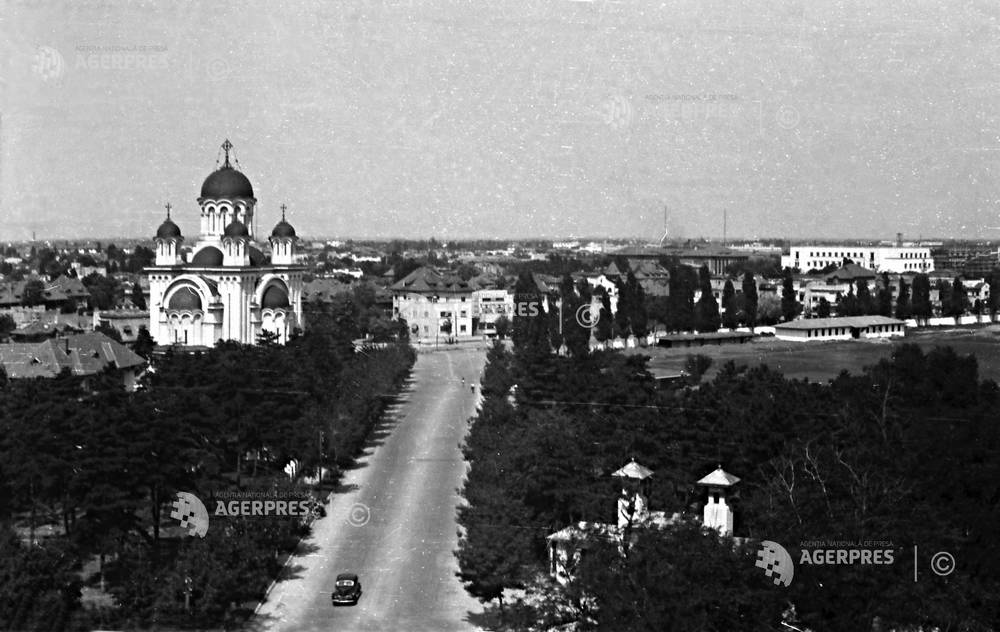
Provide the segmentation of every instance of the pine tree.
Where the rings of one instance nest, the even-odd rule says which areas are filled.
[[[512,329],[512,338],[514,346],[520,357],[529,362],[535,357],[546,356],[550,353],[551,349],[548,332],[548,319],[546,314],[541,308],[541,297],[532,273],[521,273],[515,286],[515,306],[527,306],[523,315],[515,311]]]
[[[957,318],[962,316],[968,310],[969,304],[967,293],[960,277],[956,277],[953,282],[951,290],[950,300],[948,310],[949,315]]]
[[[837,301],[836,310],[838,317],[846,317],[858,315],[858,302],[854,290],[854,284],[850,281],[848,294],[839,296]]]
[[[631,295],[625,278],[620,278],[614,282],[617,292],[618,297],[617,304],[617,310],[614,315],[615,337],[623,337],[628,335],[630,331],[630,316],[633,308],[632,303],[633,298]]]
[[[791,321],[800,313],[801,307],[796,298],[793,274],[791,268],[786,268],[784,274],[781,303],[782,313],[785,321]]]
[[[930,298],[930,284],[929,277],[925,274],[917,274],[913,281],[912,292],[912,315],[918,319],[929,319],[933,313],[933,308]]]
[[[694,292],[697,281],[697,275],[692,268],[684,265],[679,265],[671,270],[668,304],[668,315],[667,329],[673,331],[689,331],[695,328],[694,309]]]
[[[735,329],[739,323],[738,308],[734,286],[731,279],[727,278],[723,288],[722,299],[722,306],[724,309],[722,316],[722,322],[725,327],[731,330]]]
[[[874,313],[874,302],[869,288],[865,279],[859,279],[857,287],[857,315],[869,315]]]
[[[752,330],[756,324],[758,304],[758,292],[756,282],[752,272],[746,272],[743,278],[742,285],[742,289],[744,301],[743,318],[743,323]]]
[[[146,310],[146,302],[144,294],[142,290],[141,285],[138,281],[135,281],[132,286],[131,297],[131,301],[139,310]]]
[[[911,317],[910,292],[909,286],[904,278],[900,275],[899,284],[899,293],[897,297],[895,308],[895,317],[901,320],[905,320]]]
[[[993,268],[988,280],[990,291],[988,302],[988,309],[991,316],[994,316],[1000,309],[1000,268]]]
[[[717,332],[721,324],[718,301],[714,297],[711,286],[711,277],[707,266],[703,265],[699,270],[699,283],[701,295],[696,306],[695,317],[695,325],[698,332],[711,333]]]
[[[629,318],[629,322],[632,334],[636,336],[645,336],[648,332],[648,317],[646,311],[645,291],[630,269],[627,276],[625,288],[630,297],[629,303],[630,309]]]
[[[599,298],[600,311],[596,314],[592,314],[592,318],[596,318],[594,333],[595,338],[600,342],[604,342],[610,340],[613,334],[613,316],[611,312],[610,298],[605,288],[601,287],[597,287],[594,291],[594,296]]]
[[[560,295],[562,302],[562,337],[569,353],[575,357],[586,356],[589,352],[590,329],[582,325],[579,321],[579,314],[581,309],[585,304],[583,299],[579,294],[571,277],[567,274],[563,277],[560,287]],[[589,302],[589,297],[585,300]]]
[[[892,299],[891,284],[887,272],[883,272],[880,285],[877,292],[876,298],[877,314],[887,317],[892,317]]]
[[[817,312],[818,318],[829,318],[831,314],[831,306],[829,302],[825,297],[821,297],[818,303]]]

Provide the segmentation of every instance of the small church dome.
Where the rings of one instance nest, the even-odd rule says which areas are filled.
[[[296,233],[294,228],[291,224],[284,220],[283,220],[276,224],[270,236],[279,238],[296,237]]]
[[[287,206],[283,204],[281,206],[282,213],[281,220],[277,223],[272,231],[271,236],[277,238],[296,238],[296,233],[294,227],[286,221],[285,213]]]
[[[158,228],[156,232],[156,238],[160,239],[182,238],[181,232],[177,224],[172,221],[170,214],[171,204],[167,203],[165,206],[166,210],[166,217],[163,223]]]
[[[245,224],[238,220],[235,220],[225,227],[224,234],[227,237],[249,238],[249,232]]]
[[[197,252],[191,260],[191,264],[197,266],[213,267],[223,265],[224,256],[221,251],[213,246],[207,246]]]
[[[163,239],[178,238],[182,236],[179,227],[171,220],[167,218],[159,227],[156,232],[156,238]]]

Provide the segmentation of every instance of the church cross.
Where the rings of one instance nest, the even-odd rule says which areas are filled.
[[[231,167],[229,157],[230,152],[233,146],[227,138],[222,145],[222,149],[224,150],[225,154],[225,160],[224,167]]]
[[[285,221],[285,212],[287,208],[288,207],[284,204],[283,203],[280,207],[282,211],[282,221]]]
[[[170,212],[172,208],[172,206],[169,202],[165,204],[166,213],[168,221],[170,218]]]

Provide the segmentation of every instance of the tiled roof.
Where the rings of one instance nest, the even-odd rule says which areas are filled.
[[[36,277],[32,277],[19,281],[0,284],[0,306],[8,306],[21,305],[23,298],[25,285],[31,281],[40,281],[43,285],[43,296],[45,302],[60,302],[69,299],[84,299],[90,296],[89,292],[79,279],[61,276],[50,283]]]
[[[701,248],[690,248],[679,251],[675,253],[670,253],[682,258],[729,257],[748,259],[750,254],[744,252],[738,251],[725,247],[711,245]]]
[[[628,478],[642,480],[653,475],[653,471],[639,464],[634,459],[611,475],[611,476],[622,478]]]
[[[873,279],[876,277],[875,271],[861,266],[854,263],[849,263],[832,272],[828,273],[824,278],[827,280],[842,280]]]
[[[45,286],[49,287],[57,288],[69,298],[90,298],[90,292],[80,279],[64,276],[59,276],[50,283]]]
[[[331,300],[335,295],[349,291],[352,286],[331,278],[317,278],[304,284],[302,290],[303,300],[307,302],[317,300],[323,302]]]
[[[68,331],[73,332],[80,332],[81,330],[67,323],[44,323],[40,321],[34,321],[10,332],[11,337],[16,338],[27,338],[45,336],[53,336],[57,334],[61,334]]]
[[[444,275],[426,266],[415,270],[401,280],[392,285],[390,289],[396,292],[410,292],[422,294],[454,294],[471,293],[475,288],[455,274]]]
[[[851,327],[862,328],[880,325],[905,325],[904,321],[878,315],[866,316],[840,317],[796,320],[775,325],[775,329],[790,329],[799,330],[844,327]]]
[[[702,485],[728,487],[737,483],[742,479],[724,471],[721,466],[698,481],[697,484]]]
[[[652,279],[669,279],[669,272],[655,261],[647,260],[630,259],[629,264],[632,271],[637,280]]]
[[[38,343],[16,343],[0,345],[0,360],[9,378],[55,377],[63,368],[67,368],[75,375],[91,375],[101,372],[110,365],[117,369],[133,368],[145,364],[145,360],[123,345],[100,333],[87,333],[46,340]]]

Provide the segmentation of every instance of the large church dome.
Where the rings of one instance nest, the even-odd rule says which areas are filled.
[[[225,152],[225,160],[223,165],[207,177],[203,183],[201,190],[201,199],[219,199],[254,198],[252,185],[247,177],[230,164],[230,152],[233,146],[227,139],[221,147]]]
[[[246,176],[227,164],[208,176],[203,183],[201,190],[201,197],[211,199],[254,198],[252,185]]]

